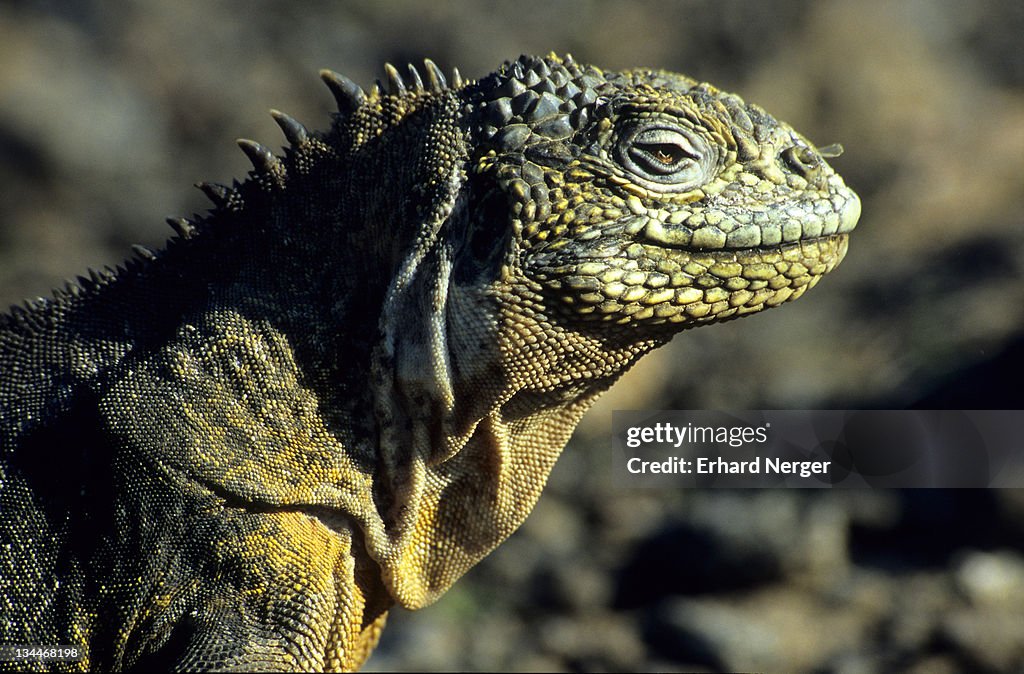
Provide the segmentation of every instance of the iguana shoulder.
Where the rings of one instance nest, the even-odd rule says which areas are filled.
[[[202,186],[215,205],[206,215],[171,222],[178,234],[160,251],[137,250],[137,258],[0,318],[0,579],[4,598],[0,643],[76,644],[88,655],[80,666],[105,669],[153,666],[193,669],[353,669],[370,653],[392,603],[415,609],[429,604],[524,521],[577,422],[593,400],[638,359],[682,329],[741,316],[797,298],[841,261],[860,203],[809,140],[754,105],[684,76],[653,70],[611,72],[553,56],[518,58],[478,81],[447,80],[431,62],[405,76],[386,66],[387,83],[365,91],[339,74],[322,73],[340,108],[327,132],[313,132],[283,113],[273,112],[290,144],[280,157],[252,140],[239,143],[255,166],[244,183]]]

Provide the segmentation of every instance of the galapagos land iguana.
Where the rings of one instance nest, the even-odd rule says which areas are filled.
[[[255,141],[238,141],[255,166],[244,183],[200,185],[215,204],[206,215],[170,221],[177,233],[160,252],[142,249],[118,270],[97,273],[0,316],[0,645],[75,645],[84,658],[48,665],[68,669],[354,670],[371,653],[393,603],[413,610],[429,604],[524,521],[577,422],[594,399],[643,355],[686,328],[746,315],[799,297],[841,261],[860,212],[859,199],[824,160],[836,150],[820,149],[754,104],[684,76],[657,70],[610,72],[554,55],[518,58],[477,81],[447,80],[432,62],[403,76],[386,65],[387,83],[365,91],[340,74],[322,73],[340,108],[327,132],[311,132],[284,113],[272,112],[290,144],[280,157]]]

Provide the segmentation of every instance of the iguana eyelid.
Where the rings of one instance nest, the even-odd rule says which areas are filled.
[[[683,191],[699,186],[708,180],[710,172],[716,164],[718,154],[716,148],[694,130],[673,125],[667,120],[643,121],[626,127],[624,132],[620,134],[616,144],[616,159],[642,186],[663,191]]]
[[[701,150],[697,149],[686,135],[674,129],[655,127],[657,128],[646,129],[636,134],[633,140],[634,147],[655,146],[675,146],[684,154],[693,159],[699,159]]]

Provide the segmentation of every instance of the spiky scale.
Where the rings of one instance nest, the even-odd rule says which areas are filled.
[[[296,147],[302,146],[308,141],[309,133],[307,129],[299,122],[287,114],[275,109],[271,109],[270,114],[281,129],[291,146]]]
[[[155,252],[144,246],[137,244],[133,244],[131,247],[133,251],[139,258],[149,260],[156,260],[157,256]]]
[[[235,141],[238,145],[248,157],[254,168],[261,172],[272,174],[276,174],[283,173],[284,168],[281,162],[270,149],[255,141],[248,139],[240,138]]]
[[[340,113],[348,115],[366,102],[366,94],[354,81],[332,70],[325,69],[320,71],[319,75],[331,92],[336,101]]]
[[[457,88],[462,87],[464,83],[463,79],[457,67],[453,67],[451,81],[452,79],[452,87]]]
[[[429,83],[432,90],[436,92],[444,90],[447,86],[447,82],[443,73],[435,63],[430,59],[424,59],[424,65],[426,69]]]
[[[88,271],[91,282],[95,285],[102,285],[110,281],[116,276],[116,272],[108,266],[101,270],[98,270],[94,268],[90,268]]]
[[[416,92],[423,92],[425,89],[423,81],[419,73],[413,64],[409,63],[407,67],[409,73],[409,77]]]
[[[45,314],[41,313],[34,303],[30,301],[24,302],[25,312],[22,316],[25,323],[31,330],[36,331],[46,330],[47,326],[47,322],[44,318]]]
[[[187,239],[195,235],[196,230],[192,223],[188,220],[184,218],[178,218],[170,217],[165,220],[175,231],[181,239]]]
[[[405,84],[401,76],[392,64],[385,63],[384,68],[388,82],[388,90],[391,95],[398,96],[406,95],[407,90]]]
[[[194,183],[217,207],[224,207],[229,203],[232,192],[232,189],[224,185],[217,183],[204,182]]]

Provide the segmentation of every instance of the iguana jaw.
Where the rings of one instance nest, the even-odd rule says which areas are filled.
[[[576,263],[558,278],[548,278],[547,286],[559,289],[562,302],[573,307],[575,315],[621,324],[672,325],[683,328],[749,314],[796,299],[838,265],[846,254],[849,235],[860,217],[860,200],[834,173],[830,176],[826,195],[789,200],[752,212],[737,212],[718,201],[718,207],[693,209],[689,218],[674,225],[657,213],[645,214],[625,229],[637,231],[634,241],[617,255]]]
[[[639,252],[636,257],[592,259],[567,267],[561,275],[543,275],[542,285],[561,307],[560,313],[573,320],[600,321],[632,326],[673,326],[676,330],[753,313],[798,298],[840,263],[847,251],[848,235],[838,234],[780,246],[728,250],[690,250],[638,244]]]
[[[544,288],[560,315],[571,321],[598,321],[633,327],[656,326],[673,331],[753,313],[798,298],[840,263],[846,253],[849,235],[860,215],[860,199],[828,168],[819,189],[795,190],[784,184],[776,187],[776,202],[743,211],[742,194],[726,193],[703,197],[700,201],[649,207],[634,195],[624,200],[632,212],[612,223],[596,226],[601,236],[536,248],[524,272]]]

